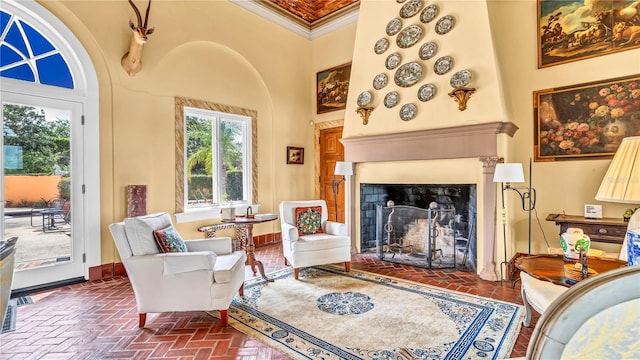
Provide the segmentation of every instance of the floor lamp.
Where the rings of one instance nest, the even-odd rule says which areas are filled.
[[[599,201],[614,202],[632,204],[640,204],[640,136],[624,138],[617,150],[602,181],[597,193],[595,199]],[[640,208],[637,208],[629,221],[629,231],[626,238],[627,247],[623,246],[621,250],[621,255],[626,254],[630,265],[640,263],[639,244],[632,242],[640,240],[637,235],[632,237],[629,233],[632,232],[640,234]],[[636,249],[631,253],[627,253],[628,249]]]
[[[338,222],[338,211],[337,196],[339,189],[340,184],[345,181],[345,175],[353,175],[353,168],[351,162],[343,162],[339,161],[335,163],[334,177],[332,183],[332,188],[334,196],[335,217],[335,221]]]
[[[502,264],[507,265],[506,242],[506,218],[504,200],[504,190],[514,190],[521,198],[523,210],[528,211],[528,254],[531,255],[531,234],[532,212],[535,208],[536,196],[536,192],[531,183],[531,177],[532,164],[530,159],[529,169],[530,175],[528,187],[513,187],[510,182],[524,182],[524,175],[523,168],[521,163],[500,163],[496,164],[493,182],[501,182],[502,208],[503,238],[504,244],[504,260],[501,264],[501,280],[502,278]]]

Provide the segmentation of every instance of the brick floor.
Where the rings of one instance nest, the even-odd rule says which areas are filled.
[[[146,329],[137,329],[138,318],[133,293],[126,277],[115,277],[107,280],[82,283],[32,295],[35,304],[20,306],[17,313],[17,331],[0,335],[0,359],[241,359],[245,360],[276,359],[289,359],[285,355],[230,327],[221,328],[219,320],[203,312],[184,312],[148,314]],[[519,287],[512,288],[511,283],[488,282],[480,279],[477,275],[449,270],[429,270],[380,261],[372,254],[358,254],[353,256],[352,268],[382,274],[486,297],[522,304]],[[257,247],[257,258],[264,262],[266,272],[271,272],[284,267],[280,243]],[[535,313],[531,328],[522,328],[511,357],[524,356],[533,328],[538,318]],[[254,276],[247,266],[247,277]]]

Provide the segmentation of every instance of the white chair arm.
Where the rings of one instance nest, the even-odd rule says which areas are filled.
[[[216,253],[209,251],[202,251],[198,252],[192,252],[170,253],[162,254],[164,259],[163,268],[163,275],[170,275],[201,270],[213,270],[216,262],[217,257]]]
[[[283,241],[294,242],[298,240],[298,229],[294,226],[290,224],[285,223],[281,223],[281,232]]]
[[[219,255],[224,255],[233,253],[232,245],[232,241],[230,237],[218,237],[216,238],[201,239],[195,240],[191,240],[185,241],[188,251],[192,252],[211,251]]]
[[[328,234],[333,235],[343,236],[347,236],[347,229],[346,225],[347,224],[330,221],[325,221],[323,231]]]

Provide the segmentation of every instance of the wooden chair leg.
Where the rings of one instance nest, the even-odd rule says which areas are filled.
[[[289,266],[288,260],[285,258],[284,259],[284,264],[285,266]]]
[[[221,323],[223,327],[227,327],[228,323],[228,310],[229,309],[219,310]]]
[[[240,296],[243,296],[244,294],[244,283],[242,283],[242,285],[240,287],[238,292]]]
[[[146,322],[146,313],[139,313],[139,328],[143,328]]]
[[[344,264],[345,268],[345,272],[350,272],[350,262],[348,261],[347,260]]]
[[[299,274],[299,270],[301,269],[297,268],[294,268],[294,279],[298,280]]]

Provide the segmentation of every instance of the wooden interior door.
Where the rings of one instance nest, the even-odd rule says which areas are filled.
[[[339,140],[342,136],[343,127],[335,127],[326,129],[320,131],[320,135],[319,139],[320,145],[320,152],[319,156],[320,162],[320,193],[321,199],[325,200],[327,204],[328,214],[328,219],[332,221],[336,221],[335,212],[335,207],[334,194],[332,188],[332,181],[334,177],[335,162],[344,160],[344,148],[342,144]],[[345,184],[343,181],[339,187],[337,196],[338,214],[338,222],[344,222],[344,206]]]

